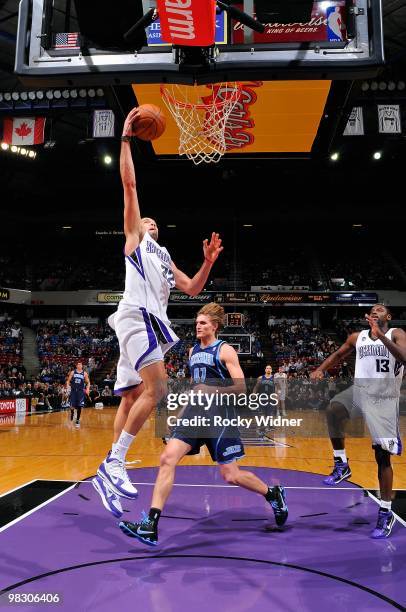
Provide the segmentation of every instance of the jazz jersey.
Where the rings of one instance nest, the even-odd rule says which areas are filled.
[[[73,375],[70,382],[71,390],[71,392],[78,393],[84,393],[85,385],[85,375],[84,371],[79,372],[75,370],[74,369]]]
[[[168,325],[167,308],[170,292],[175,285],[171,258],[166,248],[162,247],[146,232],[138,247],[129,255],[125,257],[126,270],[124,295],[120,304],[145,308],[147,312],[156,316]]]
[[[85,379],[85,371],[78,372],[77,370],[74,370],[72,377],[70,381],[70,385],[71,389],[69,402],[71,407],[77,407],[75,408],[83,407],[85,402],[85,388],[86,384]]]
[[[274,375],[269,376],[271,377],[267,377],[263,374],[259,382],[259,392],[261,393],[265,393],[268,395],[274,393],[275,389]]]
[[[210,424],[204,427],[178,426],[172,434],[172,438],[181,440],[190,446],[190,450],[187,455],[199,454],[201,446],[206,445],[213,460],[220,464],[230,463],[244,456],[244,449],[238,428],[226,422],[236,417],[235,408],[227,402],[225,406],[212,405],[209,412],[203,413],[201,405],[197,409],[190,404],[182,415],[185,420],[204,414],[209,418]],[[226,367],[220,360],[220,351],[225,342],[217,339],[213,344],[203,349],[199,343],[192,348],[189,360],[189,366],[193,384],[218,385],[221,380],[226,387],[234,384]],[[225,419],[223,424],[217,425],[212,421],[217,416]]]
[[[211,381],[226,380],[231,382],[231,378],[227,369],[220,360],[220,351],[225,342],[221,340],[217,340],[208,347],[202,348],[199,343],[194,346],[191,353],[189,361],[189,365],[192,381],[195,384],[204,383],[209,385]]]

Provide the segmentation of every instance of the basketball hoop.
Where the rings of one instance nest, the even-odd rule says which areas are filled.
[[[241,88],[240,83],[234,82],[229,83],[226,82],[207,86],[207,96],[205,90],[202,95],[202,88],[197,86],[161,85],[161,95],[167,107],[177,124],[180,132],[179,155],[185,155],[197,165],[201,163],[218,163],[227,150],[225,131],[227,121],[241,95]]]

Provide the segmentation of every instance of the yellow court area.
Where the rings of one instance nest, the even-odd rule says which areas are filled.
[[[77,430],[72,426],[67,411],[27,416],[23,425],[14,426],[0,425],[1,448],[0,453],[0,495],[33,480],[42,479],[78,481],[93,476],[111,446],[112,430],[116,408],[106,408],[99,410],[89,408],[83,411],[81,428]],[[331,472],[332,454],[330,443],[327,438],[290,438],[276,438],[286,446],[279,447],[259,446],[253,447],[246,445],[246,457],[238,463],[242,466],[273,467],[283,469],[325,474]],[[348,438],[346,445],[352,472],[351,481],[365,488],[377,489],[377,469],[369,438]],[[127,461],[141,460],[131,467],[151,467],[159,465],[159,456],[164,447],[160,438],[156,438],[153,417],[144,425],[127,457]],[[393,457],[394,489],[406,489],[405,457]],[[185,458],[180,465],[212,465],[208,451],[204,448],[200,455]],[[325,417],[319,413],[314,416],[316,428],[320,419]]]

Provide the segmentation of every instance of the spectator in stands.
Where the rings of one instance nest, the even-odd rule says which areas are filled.
[[[97,384],[93,384],[90,389],[89,398],[92,404],[94,405],[102,400],[102,398]]]
[[[111,388],[107,385],[106,384],[101,394],[103,402],[106,405],[111,405],[112,393],[112,392]]]

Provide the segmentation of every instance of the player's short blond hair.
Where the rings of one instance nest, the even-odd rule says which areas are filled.
[[[221,329],[224,325],[225,321],[225,312],[223,307],[216,303],[210,303],[205,305],[198,311],[197,316],[202,315],[208,316],[213,323],[217,323],[217,330]]]

